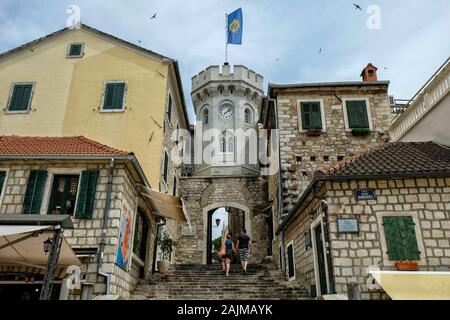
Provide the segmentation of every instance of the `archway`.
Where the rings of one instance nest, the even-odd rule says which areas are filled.
[[[231,235],[233,242],[235,242],[239,234],[241,227],[245,227],[249,236],[251,237],[251,226],[250,211],[247,207],[234,203],[226,203],[216,204],[208,206],[203,209],[204,221],[205,228],[204,233],[206,245],[204,252],[204,263],[208,264],[217,263],[221,263],[218,254],[222,240],[222,236],[228,233]]]

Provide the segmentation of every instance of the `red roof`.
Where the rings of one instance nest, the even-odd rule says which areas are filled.
[[[0,156],[98,156],[102,157],[131,155],[133,153],[113,148],[108,146],[81,136],[69,137],[41,137],[19,136],[0,136]]]

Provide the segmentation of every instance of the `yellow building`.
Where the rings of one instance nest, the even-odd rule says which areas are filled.
[[[134,152],[142,166],[152,188],[171,193],[176,193],[176,176],[180,171],[172,166],[169,156],[171,146],[167,139],[171,132],[177,128],[187,129],[189,125],[177,61],[117,38],[85,25],[81,25],[79,29],[63,29],[14,49],[0,55],[0,135],[57,136],[75,136],[82,135],[110,146]]]

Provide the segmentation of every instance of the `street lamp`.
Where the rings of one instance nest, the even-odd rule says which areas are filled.
[[[44,247],[44,251],[46,255],[50,250],[52,245],[52,239],[49,238],[43,242]]]
[[[216,226],[219,227],[221,219],[219,218],[218,218],[214,221],[216,222]]]

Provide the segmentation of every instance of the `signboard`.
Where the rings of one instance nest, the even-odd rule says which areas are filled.
[[[375,198],[375,193],[374,189],[356,189],[354,192],[356,201],[357,200],[374,200]]]
[[[119,228],[119,239],[116,263],[126,271],[130,260],[131,237],[132,235],[132,214],[129,206],[124,200],[122,203],[122,209]]]
[[[358,220],[355,218],[347,218],[345,219],[337,219],[338,234],[339,233],[359,233]]]

